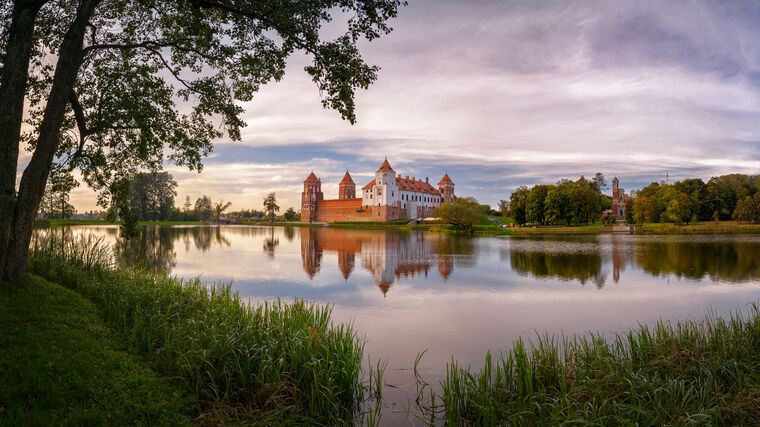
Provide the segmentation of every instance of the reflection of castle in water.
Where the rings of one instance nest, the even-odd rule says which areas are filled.
[[[325,228],[300,228],[301,236],[301,253],[304,270],[311,279],[319,273],[324,251],[337,252],[338,267],[346,281],[355,269],[357,254],[361,254],[361,266],[372,275],[374,282],[385,295],[394,282],[402,278],[409,278],[421,275],[427,276],[434,267],[444,281],[451,275],[454,265],[453,257],[440,249],[445,246],[446,236],[426,235],[422,233],[399,234],[364,230],[340,230]]]

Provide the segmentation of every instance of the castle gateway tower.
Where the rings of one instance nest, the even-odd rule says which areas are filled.
[[[301,221],[306,222],[316,221],[317,217],[317,206],[319,201],[323,200],[323,194],[321,190],[321,182],[312,171],[303,184],[304,185],[301,200]]]
[[[356,186],[349,173],[348,169],[339,184],[339,199],[343,200],[356,198]]]

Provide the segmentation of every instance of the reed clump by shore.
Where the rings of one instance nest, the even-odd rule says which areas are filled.
[[[185,281],[137,270],[113,268],[110,247],[90,236],[77,241],[56,239],[54,233],[37,239],[30,257],[30,271],[76,291],[94,303],[103,318],[122,338],[128,352],[144,359],[153,370],[178,382],[197,402],[198,422],[211,424],[231,422],[279,422],[333,425],[352,422],[364,398],[365,388],[361,381],[362,343],[349,325],[334,325],[330,320],[331,308],[297,300],[292,303],[276,302],[252,306],[244,303],[226,286],[208,286],[198,281]]]
[[[449,425],[554,425],[567,423],[610,425],[758,425],[760,421],[760,313],[754,305],[749,315],[736,314],[727,320],[709,316],[703,320],[674,323],[660,322],[653,326],[643,326],[607,341],[598,335],[560,341],[544,336],[531,346],[517,340],[511,351],[494,356],[488,353],[482,370],[472,370],[453,361],[449,364],[439,392],[435,392],[423,381],[420,388],[421,406],[427,420],[433,422],[442,420]]]

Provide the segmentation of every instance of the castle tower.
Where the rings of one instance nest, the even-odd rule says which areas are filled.
[[[617,177],[614,177],[612,181],[612,196],[613,200],[615,200],[619,198],[619,181]]]
[[[375,184],[372,190],[374,202],[373,203],[374,207],[373,217],[380,221],[386,221],[399,218],[400,214],[398,199],[400,199],[396,174],[386,158],[376,172],[375,177]]]
[[[443,203],[452,203],[455,197],[454,190],[455,184],[451,179],[446,172],[438,183],[439,191],[441,194]]]
[[[312,222],[317,220],[317,205],[319,201],[323,200],[323,194],[321,190],[321,182],[312,171],[304,182],[304,188],[302,193],[301,210],[301,222]]]
[[[349,173],[348,169],[339,184],[339,199],[356,199],[356,186]]]

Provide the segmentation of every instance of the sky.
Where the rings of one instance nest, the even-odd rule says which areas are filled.
[[[495,1],[410,0],[394,21],[392,34],[360,45],[366,61],[381,66],[378,82],[356,96],[358,121],[354,126],[340,119],[338,112],[322,109],[318,90],[303,70],[310,58],[298,53],[290,57],[285,78],[262,89],[252,102],[244,104],[246,126],[241,142],[218,141],[201,174],[172,166],[167,168],[178,182],[178,206],[188,194],[193,200],[204,194],[233,202],[232,210],[260,208],[267,192],[275,192],[282,208],[298,207],[303,181],[312,169],[322,180],[325,198],[337,198],[337,184],[347,168],[360,186],[369,181],[385,156],[398,173],[437,181],[446,170],[455,182],[457,196],[474,196],[482,202],[495,205],[516,187],[602,173],[610,179],[616,175],[628,191],[668,177],[673,180],[733,173],[760,174],[760,1],[736,1]],[[79,212],[95,208],[96,195],[82,185],[71,197]]]

